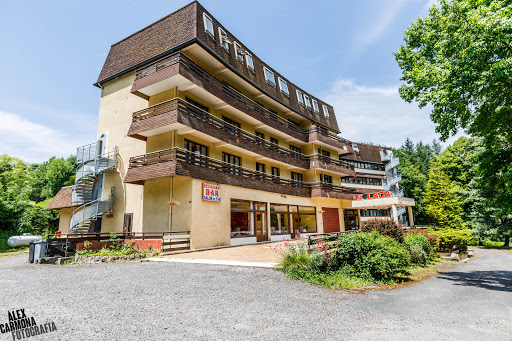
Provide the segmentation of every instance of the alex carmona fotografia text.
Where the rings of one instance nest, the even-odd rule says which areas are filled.
[[[28,317],[25,312],[25,309],[17,309],[19,310],[8,311],[8,322],[2,323],[0,325],[0,332],[3,334],[7,333],[11,333],[13,340],[18,340],[48,333],[53,332],[57,330],[56,326],[54,322],[48,322],[41,324],[37,324],[33,316]]]

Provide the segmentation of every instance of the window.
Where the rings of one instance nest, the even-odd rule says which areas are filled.
[[[240,45],[236,42],[234,42],[234,47],[235,55],[238,60],[243,63],[243,54],[241,52],[242,50],[241,45]]]
[[[292,180],[296,181],[303,182],[303,174],[294,172],[291,172],[291,176]]]
[[[341,179],[342,182],[348,183],[359,184],[370,185],[381,186],[382,184],[382,179],[377,178],[373,178],[353,177],[346,177]]]
[[[326,184],[330,184],[334,183],[332,181],[332,176],[323,174],[320,174],[320,178],[321,182],[325,183]]]
[[[249,54],[247,52],[245,56],[247,67],[253,71],[254,71],[254,67],[253,60],[252,56]]]
[[[304,94],[304,100],[306,107],[311,108],[311,105],[310,100],[308,95]]]
[[[272,176],[279,177],[280,175],[280,169],[277,167],[271,167]]]
[[[284,80],[279,77],[278,76],[279,85],[281,92],[282,92],[288,96],[289,96],[289,92],[287,84]]]
[[[317,113],[319,113],[319,109],[318,102],[314,99],[312,99],[313,107],[314,111]]]
[[[315,207],[288,205],[270,203],[271,234],[274,235],[309,233],[314,233],[317,231],[316,224],[316,211]]]
[[[229,42],[227,34],[221,27],[218,28],[219,34],[220,45],[229,52]]]
[[[124,215],[124,224],[123,231],[126,233],[132,232],[132,226],[133,214],[131,213],[127,213],[125,214]]]
[[[205,146],[186,139],[184,141],[184,149],[190,152],[186,154],[186,162],[204,167],[206,166],[207,160],[204,156],[208,156],[208,148]]]
[[[279,145],[279,141],[276,139],[272,137],[270,137],[270,142],[275,144],[278,145]]]
[[[266,214],[267,212],[266,203],[262,202],[247,201],[243,200],[231,199],[231,237],[234,238],[241,237],[256,236],[258,241],[263,241],[268,240],[267,235],[268,235],[266,223]]]
[[[186,97],[186,102],[187,102],[195,106],[204,111],[209,112],[209,108],[193,100],[188,97]]]
[[[241,128],[241,124],[240,123],[233,120],[225,116],[222,116],[222,120],[225,122],[230,124],[239,128]]]
[[[292,150],[292,151],[297,153],[301,153],[301,148],[291,145],[290,146],[290,150]]]
[[[240,170],[239,168],[241,165],[241,157],[240,157],[230,154],[224,152],[222,153],[223,161],[229,164],[233,165],[234,166],[225,165],[226,168],[229,173],[234,174],[239,174]]]
[[[257,132],[255,133],[257,137],[264,139],[265,139],[265,135],[264,134],[260,132]]]
[[[327,118],[329,118],[329,113],[328,109],[326,105],[322,105],[324,116]]]
[[[365,210],[360,210],[360,213],[362,217],[383,217],[390,216],[390,210],[388,209],[363,209]]]
[[[319,153],[323,156],[330,157],[330,152],[322,149],[319,149]]]
[[[264,67],[264,73],[265,79],[271,86],[276,87],[274,73],[270,70],[268,68]]]
[[[212,19],[205,13],[203,13],[203,18],[205,30],[208,33],[214,38],[214,34],[213,23]]]
[[[184,149],[191,152],[205,156],[208,156],[208,147],[205,146],[191,141],[186,139],[184,141]]]
[[[304,100],[302,96],[302,93],[298,90],[296,90],[296,93],[299,104],[304,105]]]
[[[257,163],[256,164],[256,170],[259,172],[265,173],[265,164]]]

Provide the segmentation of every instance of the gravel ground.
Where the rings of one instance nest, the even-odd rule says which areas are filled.
[[[22,308],[39,323],[55,321],[57,331],[44,335],[43,340],[220,340],[273,339],[303,340],[512,340],[512,252],[477,249],[477,258],[456,266],[428,280],[395,290],[358,293],[329,290],[286,278],[282,273],[271,269],[244,268],[171,263],[135,262],[73,266],[33,265],[25,263],[27,257],[0,257],[0,323],[7,322],[7,310]],[[12,339],[9,334],[0,334],[0,341]],[[41,337],[32,337],[28,340],[37,340]]]

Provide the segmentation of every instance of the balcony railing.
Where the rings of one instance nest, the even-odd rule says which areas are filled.
[[[298,160],[307,162],[315,160],[347,168],[353,170],[354,166],[348,162],[317,154],[312,156],[306,155],[278,145],[246,131],[213,115],[194,105],[180,98],[175,98],[170,100],[133,113],[132,121],[136,122],[166,113],[173,110],[177,110],[182,113],[185,113],[203,122],[205,122],[234,136],[240,138],[269,150],[274,151],[280,154],[288,156]]]
[[[232,87],[222,82],[209,73],[183,54],[179,52],[162,59],[152,64],[137,71],[135,77],[136,81],[158,71],[179,63],[192,71],[195,75],[200,77],[236,101],[243,104],[253,110],[279,124],[288,128],[301,135],[304,142],[308,141],[309,134],[318,133],[335,141],[350,145],[351,142],[335,134],[328,132],[325,128],[315,127],[309,129],[305,129],[294,123],[265,108],[259,104]]]
[[[330,184],[321,182],[303,182],[272,175],[243,167],[212,158],[175,147],[130,158],[129,167],[131,169],[152,165],[164,162],[174,161],[186,163],[237,176],[244,178],[252,179],[274,184],[288,186],[305,189],[321,189],[327,191],[351,193],[357,190],[354,188]]]

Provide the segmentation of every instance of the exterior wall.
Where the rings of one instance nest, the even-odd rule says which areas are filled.
[[[335,208],[339,209],[340,223],[341,230],[343,230],[343,216],[342,205],[349,206],[351,201],[325,198],[306,198],[254,190],[221,184],[221,203],[202,201],[202,184],[210,182],[179,176],[175,176],[174,181],[174,194],[170,193],[172,187],[170,178],[165,178],[147,181],[144,186],[144,227],[143,232],[164,232],[169,231],[169,202],[171,197],[180,203],[172,209],[172,222],[171,231],[191,230],[191,248],[195,249],[216,246],[222,246],[231,245],[231,199],[236,199],[295,205],[316,206],[317,233],[323,233],[323,220],[321,211],[323,207]],[[270,214],[267,210],[267,229],[270,236]]]
[[[128,167],[130,157],[146,153],[146,142],[126,136],[132,120],[132,113],[147,107],[147,101],[130,93],[134,78],[134,72],[120,78],[104,84],[101,95],[98,126],[98,135],[103,133],[107,134],[106,151],[112,151],[116,145],[119,149],[118,168],[103,174],[103,184],[102,197],[107,196],[110,192],[111,187],[115,187],[114,209],[111,215],[103,217],[101,232],[123,232],[124,213],[133,213],[132,232],[142,232],[142,210],[143,186],[123,183]]]
[[[59,231],[64,234],[67,234],[69,231],[71,218],[72,212],[76,208],[73,207],[69,208],[64,208],[60,210],[59,226],[58,231]]]

